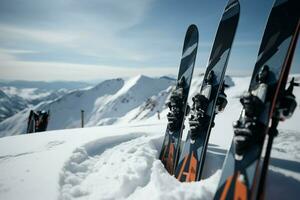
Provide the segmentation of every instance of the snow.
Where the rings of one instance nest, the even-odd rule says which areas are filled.
[[[153,199],[157,200],[168,199],[212,199],[219,180],[224,159],[232,138],[232,122],[237,119],[241,108],[239,97],[248,87],[249,77],[232,77],[232,87],[226,89],[229,103],[225,111],[216,117],[216,124],[211,133],[206,160],[203,173],[203,181],[191,183],[180,183],[174,177],[169,175],[158,158],[167,122],[166,117],[167,109],[164,109],[163,102],[168,98],[171,87],[167,81],[163,87],[159,84],[161,80],[153,80],[140,76],[116,84],[117,91],[110,95],[103,90],[104,86],[99,86],[103,92],[95,92],[93,88],[84,92],[76,93],[81,98],[91,99],[91,95],[94,95],[92,109],[101,106],[101,102],[106,102],[107,110],[115,105],[120,105],[121,97],[132,97],[135,107],[127,110],[129,111],[120,117],[115,116],[105,119],[110,120],[114,117],[118,123],[102,126],[49,131],[27,135],[18,135],[0,138],[0,199],[27,199],[34,200],[42,199],[49,200],[58,199],[62,200],[81,199]],[[285,199],[288,194],[288,199],[298,199],[300,184],[300,144],[299,105],[294,116],[280,125],[280,134],[274,141],[267,181],[266,199]],[[144,96],[134,95],[140,89],[142,84],[147,84],[159,81],[156,90],[148,93]],[[193,80],[192,95],[198,90],[201,83],[201,76]],[[153,107],[151,103],[146,103],[149,96],[159,104]],[[160,109],[161,120],[158,120],[155,112]],[[300,89],[296,87],[295,92],[298,98],[300,94]],[[69,98],[73,99],[75,94],[70,94]],[[18,122],[20,116],[14,116]]]

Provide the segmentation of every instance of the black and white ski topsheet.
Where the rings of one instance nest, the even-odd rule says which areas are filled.
[[[284,91],[293,55],[299,32],[299,18],[300,4],[298,0],[276,0],[271,11],[262,40],[261,44],[248,91],[241,99],[243,107],[239,120],[234,125],[234,139],[225,160],[221,177],[216,194],[214,199],[238,199],[242,200],[251,199],[257,199],[262,197],[262,171],[263,162],[261,161],[265,156],[265,148],[268,140],[267,133],[274,132],[273,129],[277,126],[280,116],[276,114],[280,106],[284,101],[280,102],[280,98],[286,96],[290,89]],[[268,126],[272,118],[272,126]]]
[[[198,45],[198,30],[196,25],[190,25],[187,31],[184,42],[181,61],[179,69],[177,81],[175,90],[172,92],[168,106],[170,110],[167,116],[168,118],[168,125],[166,130],[162,148],[160,155],[160,159],[169,173],[173,175],[176,164],[178,159],[178,155],[180,151],[180,147],[183,127],[184,125],[184,120],[186,115],[187,101],[191,83],[196,57]]]
[[[176,167],[175,177],[182,182],[188,181],[196,181],[200,180],[202,170],[205,158],[206,150],[211,129],[212,128],[216,110],[217,99],[220,93],[226,96],[224,93],[224,76],[236,30],[238,25],[240,10],[239,0],[230,0],[226,6],[220,22],[210,56],[207,68],[200,91],[197,95],[193,97],[193,104],[190,117],[189,118],[190,129],[182,152],[180,156],[177,168]]]

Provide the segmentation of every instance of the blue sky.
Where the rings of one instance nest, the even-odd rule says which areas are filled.
[[[164,0],[132,0],[128,1],[118,0],[25,0],[0,0],[0,79],[45,80],[90,80],[129,76],[140,74],[155,76],[177,73],[185,33],[188,25],[193,23],[197,25],[199,30],[199,42],[196,71],[200,71],[205,68],[220,18],[227,1],[219,0],[188,0],[184,1]],[[274,0],[241,0],[241,10],[240,21],[228,66],[227,74],[250,74],[255,63],[259,46],[268,15]],[[300,52],[298,46],[294,60],[294,67],[300,64]],[[293,71],[300,72],[299,67]]]

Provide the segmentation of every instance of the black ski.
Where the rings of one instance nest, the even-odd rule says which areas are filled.
[[[35,131],[35,125],[36,127],[35,122],[34,112],[35,111],[31,110],[30,111],[27,124],[27,133],[34,133]]]
[[[240,10],[240,5],[238,0],[230,0],[226,6],[219,25],[209,60],[208,65],[200,91],[197,95],[193,97],[193,105],[189,119],[190,129],[182,152],[180,156],[177,168],[176,167],[175,177],[182,182],[196,181],[200,180],[205,158],[206,151],[211,129],[213,127],[214,119],[216,113],[223,110],[227,103],[226,96],[224,92],[224,76],[236,30],[238,25]]]
[[[168,120],[168,125],[165,133],[165,137],[163,143],[160,155],[160,159],[170,174],[173,174],[178,159],[178,155],[180,151],[180,146],[183,128],[184,128],[184,120],[186,115],[187,107],[187,100],[190,88],[194,67],[197,52],[198,42],[198,28],[194,25],[190,25],[187,31],[184,42],[181,61],[179,69],[177,81],[175,90],[171,94],[170,100],[167,104],[170,110],[167,116]]]
[[[279,120],[290,117],[296,105],[295,96],[291,93],[295,84],[293,80],[289,89],[285,90],[287,80],[291,63],[299,32],[299,15],[300,5],[297,0],[276,0],[274,4],[268,20],[262,41],[259,51],[258,58],[252,76],[248,92],[240,99],[243,107],[239,120],[234,125],[234,138],[230,149],[225,160],[221,177],[216,194],[214,199],[238,199],[242,200],[263,198],[264,182],[266,175],[273,137],[277,134],[277,127]],[[267,147],[267,151],[262,151]],[[265,158],[265,162],[260,162]],[[270,127],[269,122],[272,122]]]

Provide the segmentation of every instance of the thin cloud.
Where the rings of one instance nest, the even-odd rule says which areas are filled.
[[[58,44],[65,43],[69,43],[73,41],[77,38],[79,37],[74,34],[65,32],[53,31],[45,30],[33,29],[21,28],[13,26],[6,25],[0,24],[0,37],[3,38],[13,39],[24,40],[28,40],[32,41],[32,40],[45,43],[54,44],[52,43]]]
[[[38,51],[29,50],[21,49],[10,49],[0,48],[0,52],[6,53],[9,54],[27,54],[38,53]]]

